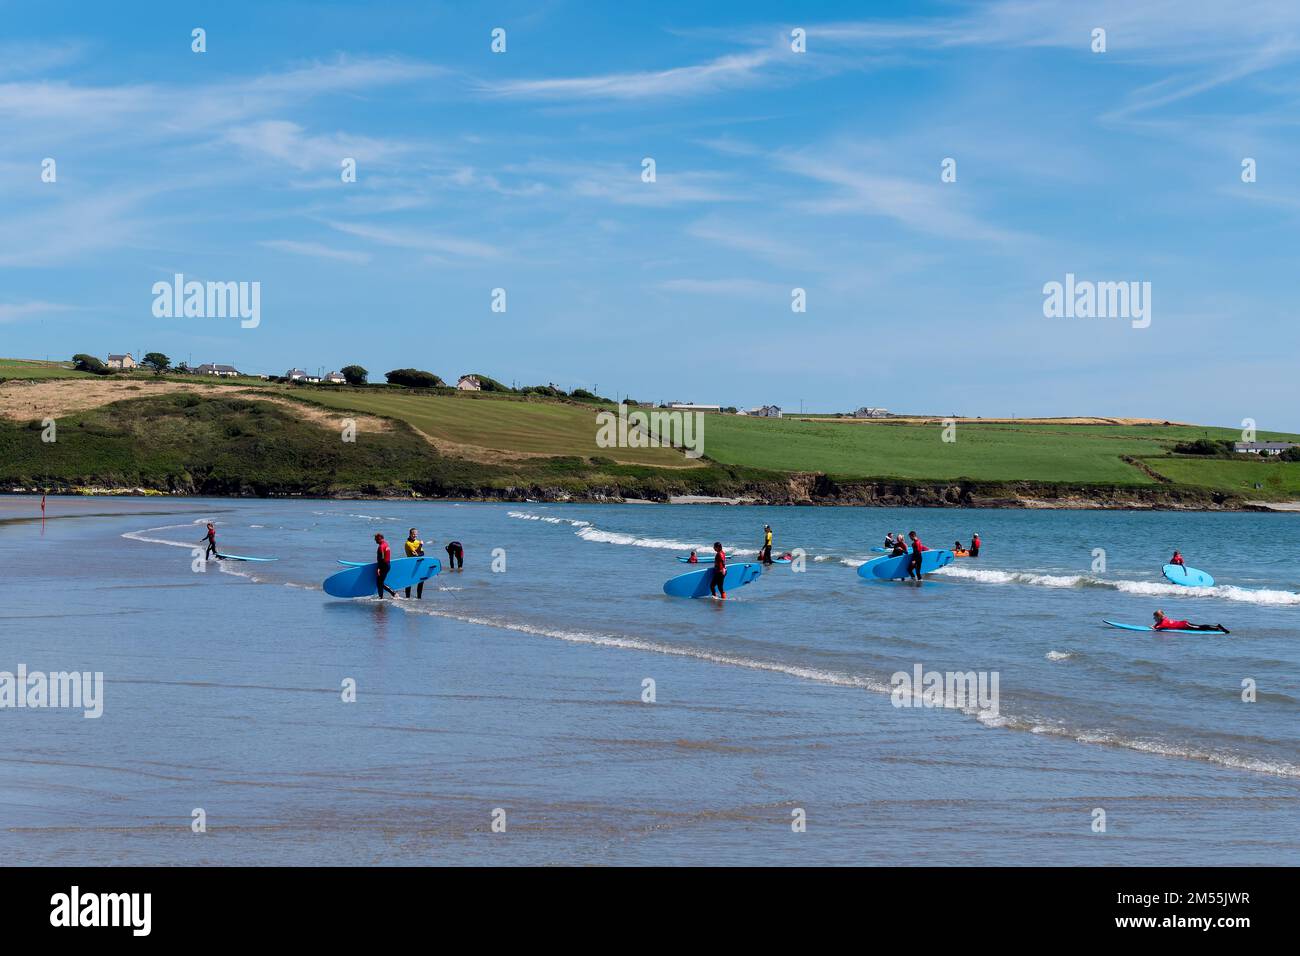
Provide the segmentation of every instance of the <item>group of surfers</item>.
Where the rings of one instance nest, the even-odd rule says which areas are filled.
[[[380,532],[373,535],[376,545],[376,580],[377,596],[382,599],[386,596],[397,597],[396,591],[386,585],[385,581],[391,569],[392,555],[391,547]],[[404,544],[405,557],[425,557],[425,542],[421,540],[417,528],[410,528]],[[444,548],[448,556],[447,569],[451,571],[463,570],[464,549],[460,541],[450,541]],[[224,557],[217,549],[215,523],[209,522],[202,542],[206,542],[204,561],[211,557],[221,561]],[[416,583],[416,598],[422,599],[424,581]],[[405,587],[405,597],[411,597],[411,586]],[[435,543],[430,539],[429,544]]]
[[[1227,628],[1220,624],[1198,624],[1183,620],[1176,620],[1168,617],[1163,610],[1158,609],[1153,614],[1153,630],[1220,631],[1224,633],[1230,633]],[[1186,567],[1185,559],[1179,550],[1175,549],[1168,563],[1181,567]]]
[[[391,547],[380,532],[373,535],[376,545],[376,576],[377,596],[382,600],[386,595],[396,598],[398,594],[385,583],[391,568],[392,558]],[[425,557],[424,541],[420,539],[416,528],[410,528],[406,539],[403,543],[406,557]],[[450,541],[444,548],[448,557],[447,571],[463,570],[463,547],[459,541]],[[416,583],[416,599],[422,599],[424,581]],[[411,597],[411,587],[407,586],[404,591],[406,599]],[[435,543],[430,539],[429,544]]]

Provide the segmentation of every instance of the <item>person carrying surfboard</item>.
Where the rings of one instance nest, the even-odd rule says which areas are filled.
[[[445,550],[448,556],[448,570],[463,570],[463,547],[459,541],[451,541],[445,546]]]
[[[1185,560],[1178,549],[1175,550],[1168,563],[1172,565],[1185,566]]]
[[[425,553],[422,540],[418,539],[417,528],[411,528],[404,543],[406,557],[423,557]],[[424,580],[418,582],[416,595],[417,599],[422,599]],[[405,589],[405,597],[410,598],[412,589],[408,585]]]
[[[218,553],[215,541],[215,528],[214,523],[208,522],[206,528],[206,535],[200,542],[207,541],[207,546],[204,556],[205,562],[210,554],[212,556],[219,561],[222,556]]]
[[[1185,620],[1174,620],[1166,616],[1163,610],[1156,610],[1153,614],[1154,621],[1153,630],[1175,630],[1221,632],[1225,634],[1231,633],[1222,624],[1195,624]]]
[[[921,581],[923,577],[921,572],[922,564],[922,552],[927,550],[914,530],[907,533],[912,545],[911,559],[908,566],[908,572],[909,578],[914,577],[916,581]]]
[[[902,532],[898,532],[894,536],[890,557],[894,557],[904,555],[907,551],[907,546]]]
[[[726,555],[720,542],[714,542],[713,546],[714,554],[713,571],[710,583],[710,596],[720,596],[721,600],[726,600],[725,582],[726,572]]]
[[[764,544],[760,552],[760,559],[764,564],[772,564],[771,551],[772,547],[773,533],[770,525],[765,525],[764,532]]]
[[[376,533],[374,539],[377,545],[376,558],[377,569],[376,573],[377,595],[382,601],[386,593],[394,598],[398,597],[396,591],[386,585],[385,581],[391,567],[391,549],[381,533]]]

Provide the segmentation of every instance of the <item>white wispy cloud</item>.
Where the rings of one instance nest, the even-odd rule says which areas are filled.
[[[491,259],[501,255],[501,251],[492,245],[474,240],[455,237],[442,236],[416,229],[385,227],[362,223],[332,221],[327,224],[336,230],[377,244],[436,255],[448,255],[459,258],[480,259]]]
[[[708,279],[686,278],[678,278],[660,281],[657,286],[666,291],[772,301],[770,302],[788,304],[790,297],[790,288],[776,283],[744,278],[716,278]]]
[[[48,314],[78,310],[79,307],[75,306],[44,301],[30,301],[19,303],[0,303],[0,323],[10,323]]]
[[[702,64],[651,71],[609,73],[578,77],[506,81],[483,86],[483,90],[496,96],[532,99],[568,100],[634,100],[650,98],[675,98],[752,85],[765,78],[765,71],[779,54],[773,47],[721,56]]]
[[[320,243],[289,240],[267,240],[259,242],[260,246],[299,255],[362,264],[368,263],[372,258],[368,253],[332,248]]]

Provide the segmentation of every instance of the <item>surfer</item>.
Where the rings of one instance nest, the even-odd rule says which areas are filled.
[[[760,560],[766,564],[772,564],[771,551],[772,547],[773,533],[770,525],[765,525],[764,532],[764,544],[760,554]]]
[[[885,537],[883,545],[885,551],[892,552],[896,542],[894,533],[888,532]]]
[[[221,555],[218,553],[215,541],[215,528],[214,523],[208,522],[206,528],[206,535],[200,542],[207,541],[207,546],[204,556],[204,561],[207,561],[209,554],[220,561]]]
[[[1177,630],[1221,632],[1225,634],[1230,633],[1222,624],[1195,624],[1185,620],[1174,620],[1166,616],[1163,610],[1156,610],[1153,614],[1154,621],[1153,630]]]
[[[451,541],[445,548],[448,558],[448,570],[463,570],[463,547],[459,541]]]
[[[713,544],[714,554],[713,569],[710,582],[710,596],[720,596],[721,600],[726,600],[725,584],[726,568],[726,556],[720,541]]]
[[[906,554],[907,550],[907,546],[902,532],[898,532],[894,537],[891,555],[895,557]]]
[[[911,559],[908,565],[908,578],[914,577],[919,582],[923,577],[921,570],[922,566],[922,552],[927,550],[915,531],[910,531],[908,535],[912,546]]]
[[[423,557],[425,553],[422,540],[417,537],[417,528],[411,528],[407,538],[404,543],[406,557]],[[422,599],[424,581],[419,581],[417,585],[416,599]],[[406,586],[405,591],[405,597],[409,598],[411,594],[411,586]]]
[[[1176,548],[1168,563],[1172,565],[1176,565],[1185,567],[1185,561],[1179,550]]]
[[[973,534],[968,556],[973,557],[978,557],[981,545],[980,537],[978,532]]]
[[[391,566],[391,549],[381,533],[375,533],[374,538],[377,545],[376,558],[377,568],[376,572],[377,594],[382,601],[386,593],[394,598],[398,597],[396,591],[386,585],[385,581]]]
[[[699,563],[698,558],[697,552],[692,549],[686,563],[690,563],[695,564]]]
[[[957,557],[963,557],[972,556],[972,552],[963,548],[959,540],[954,542],[954,555]]]

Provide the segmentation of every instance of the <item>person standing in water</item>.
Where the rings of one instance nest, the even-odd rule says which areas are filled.
[[[451,541],[445,548],[448,558],[448,570],[463,570],[463,547],[459,541]]]
[[[1175,549],[1168,563],[1174,565],[1185,567],[1185,560],[1178,549]]]
[[[915,531],[910,531],[908,536],[911,542],[912,547],[911,558],[908,565],[908,572],[909,578],[914,577],[918,582],[922,580],[923,576],[921,571],[922,565],[922,552],[926,549]]]
[[[376,533],[374,539],[377,545],[376,558],[377,569],[376,573],[377,595],[382,601],[386,593],[394,598],[398,597],[396,591],[386,585],[385,581],[391,567],[391,549],[381,533]]]
[[[710,596],[720,596],[721,600],[726,600],[725,584],[726,568],[726,555],[720,542],[715,542],[713,546],[714,552],[714,561],[710,584]]]
[[[901,531],[894,535],[893,545],[893,549],[890,556],[900,556],[907,553],[907,545]]]
[[[885,537],[883,547],[886,552],[892,552],[895,546],[896,542],[894,533],[888,532]]]
[[[773,538],[773,533],[770,525],[765,525],[764,532],[764,543],[760,553],[760,560],[765,564],[772,564],[771,554]]]
[[[423,557],[425,553],[422,541],[417,537],[417,529],[411,528],[404,544],[406,557]],[[416,595],[417,599],[422,599],[424,580],[418,582],[416,586],[417,590]],[[410,598],[412,589],[408,585],[405,589],[405,597]]]
[[[978,557],[981,545],[980,537],[978,532],[973,534],[969,552],[969,557]]]
[[[206,535],[200,542],[207,541],[207,546],[204,556],[204,561],[206,561],[210,555],[219,561],[221,557],[217,550],[215,538],[215,528],[214,523],[208,522],[206,528]]]

